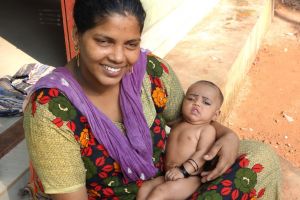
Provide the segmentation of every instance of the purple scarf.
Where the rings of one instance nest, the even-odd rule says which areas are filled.
[[[123,122],[126,129],[126,135],[123,134],[110,119],[105,116],[102,112],[93,105],[84,93],[81,87],[68,70],[68,69],[64,67],[58,68],[48,75],[40,79],[33,88],[28,96],[29,96],[35,91],[41,88],[58,88],[73,104],[84,116],[86,116],[93,133],[98,142],[104,145],[111,157],[118,162],[125,177],[130,181],[134,181],[139,179],[146,180],[152,177],[156,174],[157,170],[154,166],[152,159],[153,150],[151,135],[143,112],[141,98],[141,89],[144,76],[146,71],[147,59],[147,51],[142,49],[138,60],[133,67],[133,73],[124,75],[121,82],[120,93],[120,99],[119,99],[123,117]]]

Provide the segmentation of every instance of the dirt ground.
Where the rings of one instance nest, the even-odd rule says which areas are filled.
[[[298,0],[293,4],[282,4],[282,2],[277,2],[275,8],[276,14],[269,30],[267,33],[255,60],[248,74],[245,82],[238,97],[238,102],[234,109],[226,121],[227,125],[238,133],[241,139],[251,139],[258,140],[271,145],[277,153],[292,163],[295,167],[300,168],[300,1]],[[291,0],[287,3],[293,3]]]

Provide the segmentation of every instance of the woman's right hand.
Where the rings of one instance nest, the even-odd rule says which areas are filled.
[[[211,160],[218,155],[219,159],[217,164],[215,168],[211,171],[204,171],[201,173],[202,179],[200,180],[204,183],[208,181],[210,181],[220,176],[225,173],[228,168],[234,163],[237,157],[240,142],[238,137],[236,133],[235,133],[230,129],[216,122],[213,123],[213,124],[217,131],[217,140],[207,154],[203,157],[206,161],[210,161]]]

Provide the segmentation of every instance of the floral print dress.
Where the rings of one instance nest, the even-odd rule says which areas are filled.
[[[31,177],[29,185],[34,198],[48,198],[46,194],[71,192],[83,186],[87,188],[89,200],[108,199],[135,199],[139,187],[144,183],[141,179],[130,183],[124,178],[119,165],[109,154],[104,146],[95,139],[86,117],[56,88],[43,88],[33,94],[24,114],[24,126],[31,162]],[[213,200],[224,199],[278,199],[278,166],[270,165],[271,162],[278,163],[275,156],[268,147],[256,142],[244,141],[241,145],[241,155],[236,162],[224,175],[213,181],[203,185],[192,195],[190,199],[209,199]],[[153,147],[153,162],[158,171],[157,176],[163,175],[163,157],[167,134],[165,130],[167,122],[178,118],[183,95],[179,82],[171,68],[159,58],[149,53],[147,67],[147,73],[144,79],[141,98],[142,98],[144,113],[151,132]],[[122,123],[115,122],[116,126],[126,135],[126,129]],[[256,149],[262,150],[257,154]],[[264,153],[269,156],[264,157]]]

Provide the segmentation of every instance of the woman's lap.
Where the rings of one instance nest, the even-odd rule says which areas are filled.
[[[197,193],[194,194],[192,199],[204,199],[212,197],[208,199],[244,199],[242,200],[251,199],[279,199],[280,173],[280,167],[279,160],[277,156],[270,146],[260,142],[254,141],[241,141],[240,150],[240,156],[234,164],[224,175],[213,181],[201,186]]]

